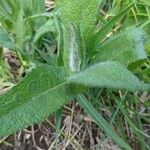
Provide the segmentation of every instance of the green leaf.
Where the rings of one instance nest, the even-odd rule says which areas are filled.
[[[33,18],[33,16],[34,16],[45,13],[46,12],[45,5],[45,1],[43,0],[23,0],[22,3],[23,8],[25,16],[25,17],[30,18],[30,17]],[[44,16],[42,18],[36,17],[34,17],[34,22],[32,18],[32,21],[31,19],[29,20],[31,28],[33,28],[33,30],[37,30],[39,28],[44,24],[45,24],[47,20],[46,19]]]
[[[25,26],[24,19],[24,15],[23,8],[21,7],[19,12],[18,13],[16,18],[15,23],[14,29],[16,37],[16,41],[15,42],[17,46],[17,51],[18,49],[22,51],[24,46],[25,34],[25,29],[24,31]]]
[[[5,23],[7,22],[11,23],[9,22],[14,23],[16,21],[18,14],[20,11],[22,5],[22,1],[18,0],[1,0],[0,4],[1,3],[0,13],[2,18],[1,21],[4,21],[5,19]]]
[[[147,56],[144,49],[145,37],[145,35],[142,29],[136,28],[131,28],[131,29],[126,31],[111,38],[102,44],[97,50],[98,52],[93,59],[94,62],[101,62],[109,60],[116,61],[124,64],[127,65],[138,60],[142,60],[147,58]]]
[[[78,37],[80,42],[80,46],[78,47],[82,47],[79,52],[80,52],[80,55],[83,61],[81,64],[84,64],[85,54],[87,52],[89,53],[90,50],[88,45],[90,40],[91,40],[94,35],[95,22],[96,22],[98,10],[98,0],[79,0],[81,1],[75,0],[65,0],[61,1],[61,6],[60,17],[64,27],[63,32],[64,30],[64,43],[63,47],[64,51],[64,56],[63,61],[64,59],[65,64],[68,64],[69,58],[67,58],[67,56],[70,50],[69,51],[68,43],[70,43],[70,24],[72,24],[72,23],[76,26],[77,30],[79,33]]]
[[[99,63],[92,66],[80,72],[75,74],[72,76],[68,78],[68,83],[80,84],[83,85],[91,87],[105,87],[109,88],[126,89],[131,91],[144,90],[150,90],[150,86],[140,82],[138,78],[135,76],[122,65],[117,63],[118,62],[109,62],[109,61],[107,62]]]
[[[66,93],[67,91],[67,87],[64,81],[64,75],[63,71],[59,68],[56,68],[48,66],[42,65],[33,70],[28,76],[24,79],[20,83],[7,93],[1,96],[0,97],[0,107],[1,105],[0,114],[0,137],[11,134],[11,133],[15,132],[35,123],[38,123],[42,121],[52,113],[56,111],[62,107],[68,100],[69,99]]]
[[[80,42],[77,29],[75,25],[74,24],[70,24],[70,35],[69,40],[70,38],[68,45],[69,43],[68,47],[69,45],[69,55],[68,53],[69,61],[69,69],[72,71],[70,72],[75,72],[80,70],[80,54],[79,52],[81,47],[80,46]]]
[[[61,43],[58,44],[65,44],[64,45],[63,49],[64,48],[65,48],[63,52],[63,59],[66,69],[71,75],[74,71],[75,72],[80,70],[81,58],[80,51],[81,53],[82,45],[80,35],[80,34],[79,30],[75,24],[71,23],[70,26],[70,30],[69,28],[68,34],[66,31],[66,35],[65,37],[63,36],[65,40]],[[59,48],[61,48],[60,45],[59,46]],[[60,31],[59,31],[60,33],[62,32]]]
[[[130,5],[125,9],[117,15],[114,17],[100,29],[94,36],[94,49],[96,49],[96,48],[101,41],[106,35],[106,34],[110,32],[110,31],[121,18],[130,10],[134,3],[133,3]]]
[[[52,13],[45,12],[47,13],[43,13],[32,15],[30,16],[25,18],[25,20],[26,22],[31,20],[40,19],[43,17],[45,17],[49,18],[53,17]]]
[[[94,119],[98,126],[104,130],[106,134],[110,137],[122,148],[126,149],[131,150],[131,147],[123,140],[116,134],[112,128],[99,112],[98,112],[86,98],[84,95],[80,94],[78,97],[77,102],[78,100],[78,102],[89,115]]]
[[[32,0],[33,6],[33,10],[34,14],[37,14],[46,12],[45,4],[45,0],[35,0],[37,1],[33,0]],[[31,0],[27,0],[29,1]]]
[[[75,0],[63,0],[61,3],[61,19],[64,24],[64,25],[68,26],[71,22],[72,23],[76,24],[79,28],[81,32],[81,33],[85,39],[86,40],[92,37],[90,37],[93,32],[94,27],[95,29],[95,25],[96,17],[98,12],[97,8],[98,0],[79,0],[81,1]]]
[[[0,26],[0,47],[11,48],[9,49],[14,49],[14,47],[11,37],[10,37],[8,32],[6,31]]]
[[[43,0],[35,0],[37,1],[33,0],[23,0],[22,3],[23,1],[23,6],[26,17],[29,16],[36,14],[45,13],[46,12],[45,5],[45,1]]]
[[[40,38],[45,34],[49,32],[54,32],[55,30],[54,24],[54,20],[52,18],[50,19],[42,26],[38,29],[34,37],[33,43],[34,45],[37,41],[38,43],[39,38]]]
[[[63,52],[64,48],[63,50],[64,46],[64,41],[63,36],[64,38],[63,33],[63,28],[59,17],[58,17],[54,14],[55,25],[56,29],[57,33],[56,31],[57,37],[57,50],[58,48],[57,53],[57,62],[59,66],[64,66],[64,62],[63,55],[65,54]]]

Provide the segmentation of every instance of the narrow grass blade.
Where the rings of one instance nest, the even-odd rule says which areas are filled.
[[[56,138],[58,142],[60,134],[59,132],[60,132],[62,118],[62,114],[63,108],[60,108],[60,109],[56,111],[55,115],[55,119],[56,131]]]
[[[127,13],[134,4],[133,2],[132,4],[128,6],[128,7],[113,18],[106,24],[100,29],[101,30],[97,32],[94,37],[94,49],[96,49],[96,48],[100,42],[106,35],[113,27],[121,18],[123,16]]]
[[[132,150],[130,146],[123,140],[119,137],[109,125],[107,122],[102,116],[91,104],[86,98],[82,93],[82,95],[80,94],[77,99],[78,102],[83,108],[96,122],[98,126],[104,130],[106,134],[114,140],[114,142],[116,142],[120,147],[128,150]]]

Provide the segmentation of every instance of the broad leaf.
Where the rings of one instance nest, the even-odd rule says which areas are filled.
[[[0,47],[11,48],[9,49],[14,49],[14,47],[11,37],[10,37],[8,32],[6,31],[0,26]]]
[[[92,35],[94,27],[95,27],[96,16],[98,11],[97,12],[97,8],[98,0],[79,0],[81,1],[75,0],[63,0],[61,3],[61,18],[63,23],[67,26],[71,23],[72,23],[76,24],[79,28],[81,32],[86,41],[88,38],[92,38],[90,36]]]
[[[64,26],[63,30],[64,32],[64,46],[63,44],[64,54],[63,59],[66,65],[67,64],[68,66],[69,60],[68,56],[70,52],[70,47],[68,46],[70,43],[70,34],[71,36],[70,24],[74,24],[76,27],[78,33],[78,37],[80,42],[78,47],[80,47],[80,55],[83,61],[84,61],[85,57],[85,54],[88,50],[89,53],[89,47],[88,45],[90,40],[94,35],[94,31],[96,19],[98,11],[97,7],[98,3],[98,0],[79,0],[81,1],[75,0],[65,0],[61,1],[61,6],[60,17],[62,22]],[[84,64],[84,62],[80,62],[83,64]],[[86,49],[86,52],[85,51]]]
[[[142,60],[147,58],[147,56],[144,49],[145,37],[143,30],[138,28],[131,28],[131,29],[126,31],[111,38],[105,42],[97,49],[98,53],[95,56],[93,60],[95,62],[101,62],[109,60],[116,61],[124,64],[127,65],[138,60]]]
[[[109,62],[109,61],[107,62],[99,63],[92,66],[68,78],[68,83],[80,84],[83,85],[91,87],[104,87],[111,88],[124,89],[132,91],[141,90],[150,90],[150,86],[140,82],[138,78],[135,76],[122,65],[117,63],[118,62]]]
[[[33,124],[33,123],[37,123],[42,121],[52,113],[56,111],[62,107],[68,100],[69,99],[67,95],[66,94],[66,85],[64,82],[64,77],[63,79],[64,74],[60,68],[56,68],[42,65],[33,70],[31,73],[9,92],[1,96],[0,97],[0,107],[1,105],[0,114],[0,137],[5,136],[29,126]]]

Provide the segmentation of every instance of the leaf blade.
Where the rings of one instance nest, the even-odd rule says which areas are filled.
[[[74,23],[75,24],[80,28],[81,32],[86,39],[89,38],[89,37],[93,31],[93,30],[95,26],[96,17],[97,13],[97,7],[98,1],[96,0],[80,0],[82,1],[74,0],[64,0],[61,4],[62,9],[61,12],[61,17],[64,24],[64,25],[68,26],[70,23]],[[72,9],[73,8],[75,9]]]
[[[135,76],[122,65],[116,62],[106,61],[108,62],[99,63],[92,66],[72,76],[68,78],[68,83],[80,84],[83,85],[93,87],[103,87],[119,89],[125,89],[130,91],[145,90],[150,90],[150,86],[146,84],[141,83],[139,79]]]
[[[134,3],[131,4],[125,9],[113,18],[106,24],[103,26],[101,30],[97,32],[94,36],[94,42],[95,40],[94,45],[94,50],[97,46],[97,44],[98,46],[100,42],[106,35],[113,27],[121,18],[123,16],[131,9],[132,6],[133,8]]]
[[[80,41],[79,45],[80,49],[79,53],[83,61],[82,60],[81,65],[85,66],[84,65],[85,62],[84,62],[86,55],[85,57],[86,53],[88,56],[90,52],[89,43],[90,39],[91,40],[94,35],[94,31],[96,19],[98,11],[97,7],[98,5],[98,0],[80,0],[82,1],[74,0],[63,0],[65,1],[61,1],[61,9],[60,18],[64,26],[63,31],[65,32],[63,33],[64,39],[63,51],[64,57],[63,55],[64,62],[66,65],[67,66],[69,62],[68,62],[69,60],[66,55],[67,54],[71,51],[70,50],[68,46],[70,35],[70,24],[74,23],[73,24],[77,27],[79,41]],[[73,8],[75,9],[72,9]]]
[[[78,102],[89,115],[93,118],[100,128],[101,128],[105,131],[107,135],[113,139],[121,148],[125,148],[126,149],[131,150],[131,147],[123,140],[114,132],[112,128],[98,111],[92,106],[90,102],[88,102],[88,101],[84,95],[80,94],[79,96],[78,94],[78,98],[77,100]]]
[[[134,62],[138,60],[143,60],[147,58],[144,47],[145,39],[145,34],[143,30],[139,28],[132,28],[111,38],[102,44],[97,50],[98,52],[93,59],[94,62],[112,61],[116,61],[125,65],[129,65],[129,64]]]
[[[39,67],[38,67],[34,70],[19,84],[10,91],[4,95],[0,96],[0,103],[1,107],[0,114],[0,137],[7,135],[22,129],[34,123],[37,123],[41,121],[52,113],[61,108],[64,104],[68,102],[68,95],[66,94],[66,90],[67,88],[63,78],[62,80],[58,74],[58,71],[62,71],[60,69],[56,70],[52,67],[50,68],[47,66],[43,66],[43,65]]]

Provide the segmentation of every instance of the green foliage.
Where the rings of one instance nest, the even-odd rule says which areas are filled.
[[[44,15],[42,14],[46,12],[44,0],[36,0],[38,1],[32,0],[24,0],[26,1],[18,0],[2,0],[0,3],[0,22],[5,32],[6,30],[9,34],[8,36],[12,38],[10,39],[14,42],[13,49],[14,50],[16,51],[18,55],[21,62],[23,62],[23,58],[27,60],[25,61],[33,61],[33,54],[35,50],[36,49],[31,48],[33,44],[33,40],[34,38],[35,32],[37,32],[41,26],[47,22],[47,18],[51,17],[50,16]],[[38,48],[40,44],[41,45],[42,42],[40,41],[38,45],[36,43],[36,45]],[[7,46],[8,48],[12,49],[12,48]],[[36,14],[36,18],[35,16]]]
[[[130,71],[125,67],[133,62],[147,58],[144,48],[144,32],[138,28],[132,28],[111,37],[107,40],[104,40],[106,36],[120,19],[130,10],[133,4],[129,5],[115,17],[109,21],[104,21],[101,29],[96,29],[96,22],[98,19],[98,5],[102,2],[97,0],[84,0],[80,1],[76,0],[71,0],[57,1],[58,8],[53,15],[46,13],[44,5],[44,0],[31,1],[29,0],[2,0],[0,3],[0,22],[2,26],[0,29],[0,46],[11,48],[15,45],[15,49],[18,55],[25,56],[27,57],[30,54],[32,58],[35,57],[35,68],[18,84],[8,92],[5,94],[0,96],[0,137],[8,135],[35,123],[38,123],[42,121],[51,114],[62,108],[73,96],[77,99],[79,103],[106,133],[110,137],[122,148],[131,149],[129,145],[119,137],[104,118],[97,112],[84,96],[83,91],[87,92],[84,87],[91,87],[112,89],[116,90],[139,91],[150,91],[150,85],[145,84],[141,81]],[[60,119],[58,119],[57,127],[60,125]],[[45,62],[51,64],[46,66]],[[40,65],[39,66],[39,62],[44,64]],[[91,61],[93,64],[89,66]],[[60,118],[58,114],[56,118]]]
[[[99,113],[86,98],[84,95],[79,95],[78,98],[78,102],[89,115],[96,121],[100,128],[102,128],[109,136],[110,137],[115,140],[117,144],[121,146],[121,147],[126,149],[131,150],[131,147],[118,136],[107,122]]]
[[[89,41],[93,39],[92,38],[94,35],[94,30],[96,21],[96,17],[98,12],[98,0],[90,0],[86,1],[84,0],[80,1],[76,0],[63,0],[65,1],[61,1],[61,9],[60,11],[61,17],[60,17],[62,22],[64,26],[63,28],[64,32],[63,34],[64,40],[63,51],[64,49],[64,62],[69,65],[69,54],[73,52],[69,52],[72,51],[69,45],[70,45],[70,38],[72,30],[70,29],[70,25],[73,23],[76,27],[77,34],[79,34],[78,37],[79,42],[80,40],[79,49],[79,54],[82,59],[80,60],[82,60],[81,64],[84,65],[84,60],[87,54],[85,53],[91,53],[88,51],[92,51],[92,49],[89,49]]]
[[[3,109],[0,110],[0,137],[10,134],[18,130],[20,130],[34,123],[37,123],[41,121],[47,117],[52,113],[56,111],[61,107],[67,102],[68,102],[69,98],[67,95],[67,87],[64,83],[64,72],[59,68],[42,65],[33,70],[31,73],[16,86],[9,92],[3,96],[0,96],[0,104]]]
[[[109,60],[115,61],[128,65],[138,60],[142,60],[147,58],[147,56],[144,50],[145,39],[145,35],[142,29],[136,28],[131,28],[124,32],[112,37],[97,48],[98,53],[97,53],[93,59],[94,62],[101,62]]]
[[[46,25],[41,26],[37,31],[34,37],[33,43],[34,45],[37,41],[38,42],[39,39],[46,33],[51,32],[49,31],[54,32],[55,31],[54,22],[54,20],[53,19],[49,19],[45,24]]]
[[[11,37],[10,37],[8,32],[6,31],[0,26],[0,47],[11,48],[9,49],[14,49],[14,45],[12,40]]]
[[[104,87],[113,88],[124,89],[132,91],[143,90],[150,90],[150,86],[143,84],[129,71],[123,66],[122,65],[115,62],[111,62],[107,61],[109,62],[104,62],[96,64],[80,72],[73,75],[74,76],[69,77],[68,81],[69,83],[82,84],[86,86],[97,87]]]
[[[94,46],[93,44],[94,48],[94,50],[101,41],[106,35],[106,34],[110,32],[117,22],[125,15],[126,15],[133,5],[133,3],[131,4],[125,9],[119,13],[109,21],[102,27],[103,28],[96,32],[96,34],[94,36]]]
[[[69,58],[69,66],[72,72],[75,72],[80,70],[80,46],[81,44],[78,37],[79,37],[78,32],[75,25],[73,24],[71,24],[70,27],[70,32],[71,30],[70,36],[69,40],[70,38],[70,40],[68,44],[69,44],[69,56],[68,54]]]
[[[77,25],[80,30],[80,33],[82,37],[83,37],[85,41],[88,41],[94,33],[93,32],[94,27],[96,20],[96,16],[98,12],[97,8],[98,0],[90,0],[84,1],[86,0],[81,0],[80,2],[77,0],[65,0],[61,2],[61,19],[63,23],[66,27],[67,28],[69,27],[70,23],[75,23],[73,24]]]

